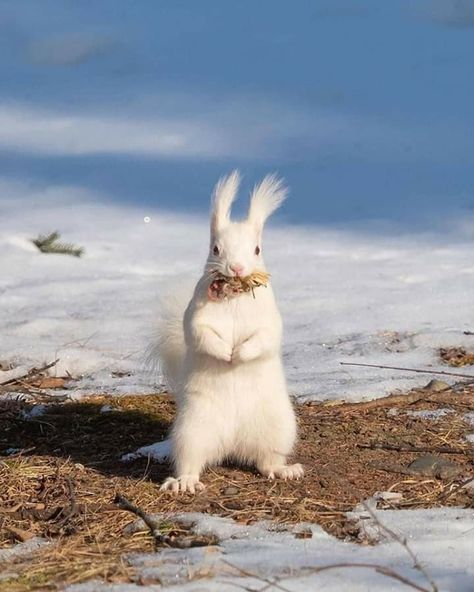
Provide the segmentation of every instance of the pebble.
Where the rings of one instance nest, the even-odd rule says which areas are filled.
[[[420,457],[416,459],[408,465],[408,469],[413,472],[428,476],[433,476],[442,479],[451,478],[459,475],[462,471],[460,466],[450,461],[434,455],[429,454]]]
[[[424,388],[425,390],[429,390],[435,392],[441,392],[450,388],[451,388],[449,384],[444,381],[436,379],[432,379],[432,380],[428,382],[426,386]]]

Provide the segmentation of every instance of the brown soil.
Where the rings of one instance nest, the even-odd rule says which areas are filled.
[[[306,404],[297,407],[301,438],[293,459],[305,464],[306,476],[301,482],[269,482],[249,468],[221,467],[207,470],[203,476],[206,490],[195,497],[188,495],[176,497],[159,491],[159,484],[170,472],[169,466],[142,459],[129,463],[120,462],[121,455],[166,437],[174,412],[174,405],[167,395],[112,397],[90,397],[79,402],[49,403],[46,414],[27,420],[22,414],[31,406],[23,402],[2,402],[0,413],[0,550],[35,536],[42,536],[54,543],[31,557],[0,565],[2,572],[12,572],[11,578],[0,580],[0,591],[55,590],[60,584],[99,578],[108,581],[132,581],[133,570],[124,559],[124,553],[153,550],[154,543],[148,529],[130,534],[125,527],[137,518],[113,503],[118,491],[147,513],[163,513],[170,516],[159,527],[176,541],[184,532],[171,513],[196,511],[226,516],[245,523],[268,518],[286,525],[303,521],[317,523],[333,535],[343,538],[355,537],[354,525],[347,521],[345,513],[377,491],[401,492],[404,498],[396,507],[415,508],[448,505],[473,506],[473,499],[460,484],[473,475],[474,449],[463,438],[474,429],[463,416],[474,409],[474,389],[472,385],[437,392],[426,390],[360,404]],[[428,453],[435,454],[456,464],[459,470],[455,478],[415,474],[407,468],[410,462]],[[435,419],[411,415],[415,410],[434,410],[447,407],[453,411]],[[100,412],[103,404],[113,407],[113,412]],[[7,448],[20,448],[21,452],[7,455]],[[414,447],[420,451],[406,451]]]

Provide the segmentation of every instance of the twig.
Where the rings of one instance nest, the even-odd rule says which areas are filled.
[[[365,569],[372,569],[384,576],[394,579],[420,592],[438,592],[437,587],[426,588],[409,579],[390,568],[379,564],[369,563],[343,562],[339,563],[329,564],[318,567],[309,568],[309,574],[315,574],[334,569],[354,568]],[[274,588],[286,592],[291,592],[288,588],[281,586],[280,581],[291,577],[295,577],[295,574],[273,581],[247,571],[225,560],[222,562],[237,570],[241,575],[254,578],[266,584],[256,592],[264,592],[269,589]],[[251,590],[248,588],[242,588],[246,590]]]
[[[381,449],[402,452],[426,452],[450,454],[463,454],[468,455],[472,452],[466,449],[462,449],[446,446],[435,447],[423,446],[399,445],[394,445],[387,443],[373,443],[369,444],[356,444],[357,448],[372,449]]]
[[[439,592],[438,586],[427,571],[420,562],[414,552],[408,544],[406,537],[400,535],[381,522],[379,518],[366,502],[361,502],[365,509],[379,527],[384,532],[395,541],[402,545],[415,564],[412,566],[423,575],[430,585],[430,592]],[[416,589],[426,591],[426,588],[422,588],[416,585],[410,584]]]
[[[204,536],[188,536],[178,537],[162,534],[156,525],[155,521],[139,507],[133,504],[121,494],[117,493],[113,502],[120,508],[130,512],[141,518],[148,528],[155,542],[155,546],[164,545],[182,549],[200,546],[210,546],[218,543],[217,537],[213,536],[208,537]]]
[[[160,544],[167,544],[170,537],[161,533],[158,529],[154,520],[140,508],[131,503],[129,500],[119,493],[117,493],[113,502],[120,508],[130,512],[141,518],[146,525],[148,527],[157,547]]]
[[[0,383],[0,388],[11,384],[19,383],[23,381],[28,380],[41,374],[45,371],[53,367],[59,362],[59,357],[52,362],[45,365],[38,369],[34,368],[30,370],[26,373],[22,375],[5,381]]]
[[[263,592],[263,591],[273,587],[284,592],[292,592],[287,588],[283,587],[277,580],[273,581],[268,578],[266,578],[248,571],[222,558],[222,562],[238,572],[243,576],[253,578],[267,585],[262,588],[257,592]],[[247,588],[244,589],[248,590]]]
[[[470,379],[474,382],[474,375],[469,375],[465,374],[446,371],[442,371],[428,370],[415,368],[399,367],[383,365],[371,364],[366,363],[344,362],[340,362],[340,365],[349,366],[356,366],[395,370],[402,371],[406,371],[418,373],[431,374],[451,376]]]
[[[368,463],[371,467],[377,470],[382,471],[393,473],[414,476],[421,474],[400,465],[391,463],[381,463],[374,461]]]

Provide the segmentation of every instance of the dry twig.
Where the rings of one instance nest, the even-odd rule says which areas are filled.
[[[387,443],[372,443],[370,444],[357,444],[357,448],[374,449],[379,449],[402,452],[425,452],[445,454],[461,454],[470,455],[474,452],[465,448],[457,448],[446,446],[435,447],[425,446],[399,445],[394,445]]]
[[[217,537],[209,536],[174,536],[162,533],[157,526],[155,520],[141,509],[133,504],[121,494],[117,493],[114,502],[120,508],[130,512],[141,518],[148,528],[155,542],[155,547],[164,546],[168,546],[182,549],[187,548],[201,546],[210,546],[218,543]]]
[[[446,371],[440,371],[421,369],[415,368],[399,367],[384,365],[380,365],[364,363],[346,362],[340,362],[340,365],[347,366],[353,366],[368,367],[382,369],[389,369],[394,370],[428,374],[433,374],[440,375],[451,376],[470,379],[474,382],[474,375],[465,374]]]

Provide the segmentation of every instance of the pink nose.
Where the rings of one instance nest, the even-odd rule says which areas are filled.
[[[233,264],[229,266],[231,270],[232,271],[233,271],[236,276],[242,276],[243,274],[244,269],[242,265],[237,264]]]

